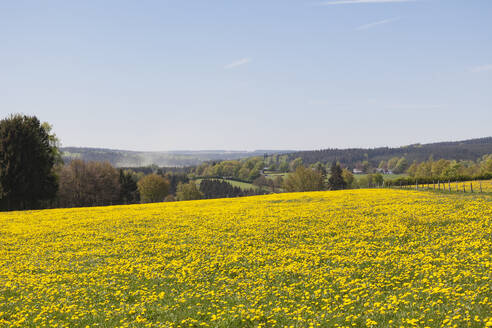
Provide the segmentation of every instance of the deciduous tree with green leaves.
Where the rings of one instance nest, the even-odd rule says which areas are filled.
[[[141,202],[144,203],[158,202],[162,202],[167,195],[168,195],[170,186],[168,181],[160,175],[154,174],[149,174],[140,179],[137,184],[140,195]]]
[[[315,191],[324,190],[324,183],[322,175],[320,172],[300,165],[296,168],[295,172],[291,173],[284,181],[284,186],[285,190],[292,192]]]

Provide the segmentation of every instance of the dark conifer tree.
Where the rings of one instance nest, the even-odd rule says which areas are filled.
[[[187,175],[183,173],[177,173],[169,172],[164,175],[164,176],[170,183],[170,194],[174,194],[175,196],[177,189],[177,187],[180,183],[185,184],[189,182],[189,179]]]
[[[123,204],[129,204],[138,203],[140,200],[137,184],[130,173],[125,173],[121,168],[119,171],[120,193],[120,202]]]
[[[13,115],[0,121],[0,203],[1,208],[9,210],[35,208],[40,207],[40,201],[54,199],[58,188],[57,180],[53,168],[57,160],[57,154],[56,145],[52,144],[52,137],[35,116]]]
[[[342,175],[342,170],[339,164],[335,162],[333,162],[331,168],[331,173],[330,177],[328,181],[330,191],[331,190],[336,190],[345,189],[346,187],[346,183]]]

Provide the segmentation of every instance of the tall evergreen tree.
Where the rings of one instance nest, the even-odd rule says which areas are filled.
[[[57,179],[53,169],[57,159],[57,152],[53,137],[35,116],[28,116],[16,114],[0,121],[0,183],[1,187],[0,202],[1,208],[9,210],[16,209],[38,208],[41,201],[55,198],[58,186]]]
[[[314,169],[320,173],[322,177],[323,184],[325,184],[327,175],[327,171],[325,165],[323,163],[319,162],[318,162],[314,164]]]
[[[138,203],[140,199],[137,184],[133,178],[131,173],[124,172],[121,168],[119,171],[120,195],[120,203],[127,204]]]
[[[329,179],[328,182],[330,190],[336,190],[345,189],[347,186],[346,182],[343,178],[342,172],[343,172],[339,164],[335,162],[333,162],[331,168],[331,174]]]

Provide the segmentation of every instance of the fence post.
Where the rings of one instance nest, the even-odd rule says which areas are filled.
[[[470,184],[470,192],[473,193],[473,186],[471,181]]]
[[[482,184],[480,180],[480,193],[482,193]]]
[[[450,193],[451,191],[450,181],[448,179],[448,189]]]
[[[466,193],[466,190],[465,183],[463,183],[463,192]]]

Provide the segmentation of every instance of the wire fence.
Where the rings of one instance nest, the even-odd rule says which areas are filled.
[[[417,179],[414,184],[397,185],[391,184],[391,185],[383,183],[380,187],[385,188],[413,190],[428,190],[446,192],[476,193],[492,193],[492,180],[461,181],[445,181],[437,180],[430,183],[419,183]]]

